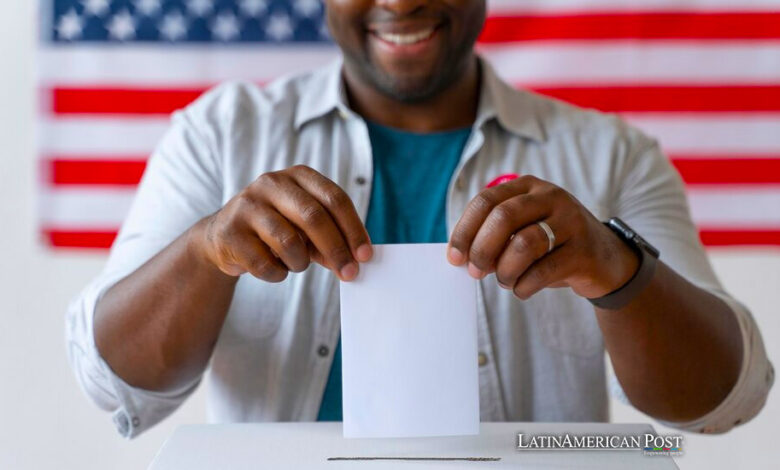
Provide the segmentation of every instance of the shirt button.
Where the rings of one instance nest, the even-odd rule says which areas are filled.
[[[359,176],[355,179],[356,184],[360,185],[361,186],[365,185],[366,183],[367,182],[365,177]]]
[[[340,115],[342,119],[347,120],[351,117],[350,116],[348,112],[342,109],[339,110],[339,115]]]
[[[480,352],[478,356],[478,362],[479,366],[484,366],[487,364],[488,360],[487,354]]]
[[[134,427],[138,427],[140,424],[140,419],[138,417],[134,417],[133,416],[132,423]]]
[[[320,345],[317,351],[317,352],[320,357],[324,357],[328,355],[329,353],[329,348],[325,345]]]

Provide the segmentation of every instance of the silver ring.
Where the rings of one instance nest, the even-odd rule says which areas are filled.
[[[548,239],[548,246],[547,253],[551,252],[555,246],[555,234],[547,223],[543,221],[539,221],[537,224],[545,233]]]

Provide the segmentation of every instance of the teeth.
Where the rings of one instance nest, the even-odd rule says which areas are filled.
[[[414,44],[430,37],[434,30],[434,28],[429,28],[418,32],[406,34],[397,34],[376,32],[377,36],[384,41],[399,45],[403,45]]]

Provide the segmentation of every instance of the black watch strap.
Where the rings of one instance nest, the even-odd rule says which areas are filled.
[[[611,229],[639,255],[639,267],[634,275],[624,285],[612,292],[601,297],[588,299],[594,306],[604,309],[617,310],[625,306],[639,294],[650,282],[654,274],[658,255],[658,251],[638,235],[619,219],[615,218],[604,224]]]

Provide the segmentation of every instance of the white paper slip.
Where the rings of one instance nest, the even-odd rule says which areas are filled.
[[[446,244],[405,244],[401,245],[374,245],[375,255],[370,262],[362,264],[356,281],[341,284],[341,311],[344,437],[411,437],[479,434],[479,410],[476,281],[468,275],[466,269],[450,265],[445,258]]]

